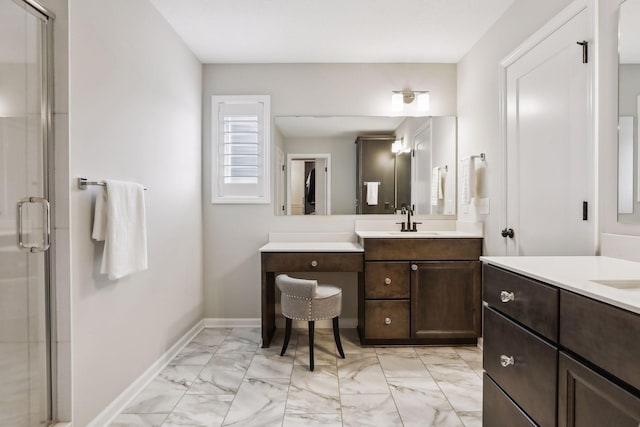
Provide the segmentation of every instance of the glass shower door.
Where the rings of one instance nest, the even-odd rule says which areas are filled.
[[[46,43],[45,19],[23,1],[0,0],[0,426],[32,427],[48,425],[50,418],[50,366],[48,306],[49,221],[46,142],[49,124],[46,89],[47,77],[44,54]]]

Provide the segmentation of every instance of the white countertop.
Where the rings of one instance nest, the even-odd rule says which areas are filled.
[[[281,242],[270,242],[260,248],[260,252],[363,252],[364,250],[360,244],[353,242],[289,242],[283,241]]]
[[[490,257],[484,256],[479,259],[485,263],[494,265],[556,286],[636,313],[640,314],[640,288],[621,289],[593,282],[595,280],[640,280],[640,263],[613,258],[596,256],[542,256],[538,257],[526,256],[502,257]]]
[[[416,232],[384,231],[356,231],[356,235],[362,238],[430,238],[482,238],[481,234],[450,230],[434,231],[423,230]]]

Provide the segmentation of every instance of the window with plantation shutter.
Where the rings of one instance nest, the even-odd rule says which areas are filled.
[[[270,203],[269,183],[270,97],[266,95],[249,96],[212,96],[212,203]]]

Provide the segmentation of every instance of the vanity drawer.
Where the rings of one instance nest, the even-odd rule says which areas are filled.
[[[554,426],[556,421],[557,348],[551,345],[492,309],[484,307],[484,343],[483,366],[488,375],[537,423],[543,426]]]
[[[386,339],[409,338],[410,330],[410,300],[365,300],[365,338]]]
[[[640,315],[563,290],[560,293],[560,311],[562,320],[560,327],[560,345],[579,355],[639,390],[640,390],[640,339]]]
[[[488,265],[483,266],[483,300],[494,308],[544,336],[554,342],[558,341],[558,316],[559,294],[557,289],[528,278]]]
[[[284,272],[307,272],[311,271],[326,272],[359,272],[363,271],[363,253],[283,253],[269,252],[262,254],[262,263],[264,271]]]
[[[482,248],[482,238],[391,238],[387,239],[383,238],[379,239],[373,239],[364,239],[365,257],[366,261],[381,260],[390,260],[394,261],[405,260],[478,260],[481,254]]]
[[[409,269],[410,264],[406,262],[367,262],[365,265],[365,298],[370,299],[406,299],[410,298],[410,278]]]
[[[535,427],[536,425],[495,383],[486,373],[483,376],[483,407],[482,420],[484,426],[499,427]]]

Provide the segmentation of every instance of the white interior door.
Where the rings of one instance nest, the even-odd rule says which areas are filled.
[[[507,255],[588,255],[594,253],[593,191],[594,169],[590,100],[591,64],[583,64],[583,49],[577,42],[591,39],[590,18],[586,8],[571,18],[559,23],[558,28],[506,68],[506,218],[505,229],[514,229],[513,238],[505,237]],[[583,219],[583,205],[588,202],[588,219]]]
[[[327,159],[323,158],[317,158],[315,164],[315,215],[327,215],[327,166]]]

